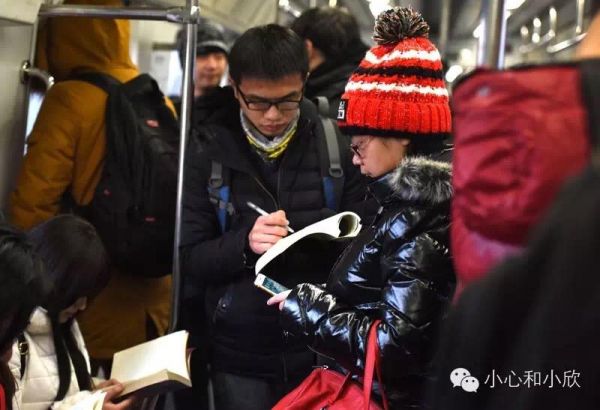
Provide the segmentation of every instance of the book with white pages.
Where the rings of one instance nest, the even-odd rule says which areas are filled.
[[[138,395],[142,396],[158,394],[184,387],[191,387],[191,383],[189,371],[189,353],[187,347],[188,331],[178,331],[135,346],[119,352],[115,353],[111,373],[111,378],[116,380],[123,385],[124,389],[120,396],[124,396],[134,392]]]
[[[360,232],[361,228],[360,217],[356,214],[352,212],[343,212],[312,224],[292,234],[281,239],[264,253],[257,261],[255,265],[255,274],[261,273],[264,267],[294,244],[303,239],[308,237],[325,240],[342,240],[355,237]]]

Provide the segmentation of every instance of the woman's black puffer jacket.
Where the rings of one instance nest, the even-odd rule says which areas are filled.
[[[334,267],[325,288],[309,284],[303,284],[296,287],[285,302],[282,312],[283,327],[294,335],[306,338],[308,344],[316,351],[332,358],[342,366],[358,374],[362,375],[368,331],[374,319],[382,319],[378,332],[378,338],[385,391],[392,408],[420,408],[432,358],[433,344],[437,329],[452,296],[455,280],[449,249],[449,205],[452,194],[450,164],[420,157],[407,157],[396,170],[371,184],[369,190],[382,206],[371,226],[365,227],[343,253]]]

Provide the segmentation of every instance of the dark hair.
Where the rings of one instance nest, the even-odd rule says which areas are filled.
[[[291,24],[290,28],[302,38],[310,40],[317,49],[318,49],[325,55],[326,59],[338,60],[344,56],[348,49],[353,47],[357,42],[361,42],[359,26],[353,15],[343,8],[320,7],[306,10]]]
[[[297,74],[305,79],[308,72],[308,59],[307,52],[302,39],[291,30],[275,24],[270,24],[249,29],[238,38],[232,47],[229,58],[229,64],[230,76],[237,85],[241,84],[243,77],[270,80],[277,80],[289,75]]]
[[[29,236],[33,243],[36,251],[45,263],[48,278],[53,284],[53,289],[42,304],[48,311],[52,327],[60,381],[58,392],[55,400],[62,400],[67,393],[71,380],[71,362],[72,360],[80,390],[91,389],[91,381],[85,358],[78,348],[72,332],[73,319],[60,325],[59,313],[82,297],[94,298],[105,287],[109,279],[109,266],[106,251],[94,227],[86,221],[72,215],[60,215],[45,222],[30,231]]]
[[[0,325],[0,329],[5,329],[0,335],[0,353],[10,349],[14,340],[27,326],[29,318],[35,307],[42,302],[45,289],[43,279],[43,263],[36,255],[31,244],[22,232],[5,224],[0,224]],[[15,384],[10,371],[5,363],[0,363],[0,384],[4,387],[6,394],[6,402],[8,410],[12,408],[12,400],[15,390]]]

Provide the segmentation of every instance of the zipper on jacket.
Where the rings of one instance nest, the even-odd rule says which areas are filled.
[[[284,163],[287,156],[285,152],[284,155],[278,168],[277,182],[276,191],[277,201],[279,202],[281,201],[280,196],[280,189],[281,177],[283,166]]]

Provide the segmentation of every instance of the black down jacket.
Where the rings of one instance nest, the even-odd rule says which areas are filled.
[[[197,139],[192,139],[188,153],[182,208],[181,265],[184,276],[183,294],[191,299],[195,292],[203,293],[199,298],[204,300],[210,334],[211,362],[213,370],[268,380],[285,380],[311,370],[313,355],[300,343],[288,342],[279,325],[278,312],[266,304],[268,295],[253,285],[254,269],[247,257],[251,257],[247,236],[259,215],[246,205],[249,200],[270,213],[282,208],[293,229],[299,230],[337,212],[325,206],[318,145],[324,137],[315,106],[305,99],[301,105],[297,132],[275,169],[267,169],[257,155],[252,152],[240,125],[240,108],[229,86],[220,90],[226,103],[204,122],[198,130]],[[339,253],[339,248],[324,246],[321,242],[308,240],[295,247],[269,266],[263,273],[289,287],[305,282],[321,283],[325,280]],[[226,171],[233,212],[227,232],[221,232],[214,206],[207,189],[211,173],[211,161],[218,161]],[[358,169],[351,164],[350,150],[346,148],[340,151],[343,170],[345,175],[340,210],[356,210],[364,198],[366,189]],[[297,364],[299,355],[310,357],[310,363],[304,367]],[[341,134],[338,141],[342,149],[348,145]]]
[[[423,393],[431,362],[435,334],[454,290],[455,278],[449,251],[449,204],[452,194],[450,165],[419,157],[409,157],[393,172],[372,183],[369,188],[382,207],[371,226],[365,228],[345,250],[332,270],[325,288],[304,283],[295,287],[285,302],[281,317],[283,327],[294,335],[306,338],[309,346],[357,374],[363,374],[366,339],[373,319],[381,319],[378,335],[385,391],[392,408],[420,408],[423,401]]]

